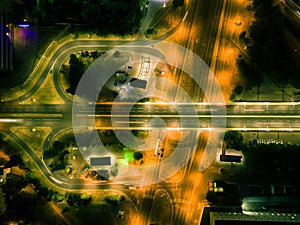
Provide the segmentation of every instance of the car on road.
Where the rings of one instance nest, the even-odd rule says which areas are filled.
[[[164,155],[164,148],[160,148],[162,149],[158,150],[157,155],[160,159],[163,159]]]
[[[127,183],[123,185],[129,189],[133,190],[138,189],[140,189],[142,187],[138,184],[131,183]]]
[[[217,182],[208,182],[208,191],[211,192],[221,193],[224,192],[224,188],[217,184]]]

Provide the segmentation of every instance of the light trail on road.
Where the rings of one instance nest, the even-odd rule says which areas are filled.
[[[124,119],[129,119],[130,129],[144,129],[148,130],[162,128],[178,130],[188,129],[187,128],[203,130],[208,129],[218,129],[219,126],[211,127],[211,119],[225,118],[227,121],[226,129],[247,130],[265,130],[268,126],[268,130],[289,131],[298,131],[300,127],[300,102],[247,102],[231,103],[226,106],[226,112],[223,116],[222,109],[219,115],[219,108],[224,106],[217,103],[174,103],[161,102],[155,103],[137,103],[133,105],[128,116],[128,105],[134,104],[127,102],[115,102],[111,103],[96,104],[95,108],[83,107],[76,114],[72,114],[72,105],[19,105],[16,107],[10,107],[10,104],[0,104],[0,123],[5,124],[4,128],[6,129],[13,125],[22,123],[33,126],[42,125],[53,125],[59,123],[64,124],[68,127],[71,126],[71,118],[74,116],[82,118],[83,122],[80,126],[98,129],[118,129],[122,130],[126,127],[126,123]],[[197,118],[201,122],[199,127],[194,127],[191,120]],[[111,118],[116,118],[117,126],[113,128],[111,125]],[[94,127],[88,124],[94,120],[102,125]],[[162,120],[151,125],[151,119],[161,118]],[[115,112],[112,114],[112,106],[115,105]],[[186,106],[193,107],[192,112]],[[182,121],[187,127],[183,126]]]
[[[44,54],[43,59],[47,59],[49,63],[38,81],[30,91],[19,98],[21,101],[30,97],[39,87],[51,68],[55,71],[54,82],[59,94],[68,103],[64,105],[17,105],[7,101],[0,105],[0,122],[2,130],[9,130],[11,126],[29,126],[72,127],[71,120],[73,116],[83,118],[83,124],[79,124],[78,128],[91,130],[96,129],[123,130],[121,129],[132,130],[136,129],[147,130],[163,129],[170,130],[185,130],[206,131],[205,135],[209,135],[210,131],[218,128],[217,126],[211,127],[213,118],[226,118],[228,127],[222,129],[229,130],[252,131],[300,131],[300,102],[280,102],[276,103],[270,102],[242,102],[226,104],[226,114],[217,114],[220,106],[225,107],[225,103],[210,103],[206,102],[184,103],[178,102],[136,103],[130,114],[123,113],[123,107],[117,108],[117,113],[111,113],[112,104],[126,105],[131,103],[122,102],[118,103],[96,103],[96,107],[92,110],[88,108],[83,108],[73,115],[71,101],[67,99],[60,86],[58,79],[59,67],[69,54],[77,51],[91,49],[109,49],[115,47],[119,49],[142,48],[138,45],[122,46],[128,41],[107,41],[78,40],[61,46],[49,60]],[[221,25],[219,19],[220,13],[226,1],[217,1],[213,4],[199,0],[194,2],[194,8],[189,9],[189,13],[186,12],[182,22],[187,22],[189,34],[182,34],[188,36],[184,42],[186,47],[192,50],[201,49],[201,55],[209,65],[211,61],[214,68],[219,44],[220,32]],[[174,205],[183,206],[184,210],[178,208],[173,220],[179,224],[191,224],[195,207],[199,204],[198,200],[204,198],[203,194],[206,186],[201,183],[207,184],[205,178],[199,171],[199,164],[204,157],[203,150],[207,145],[206,139],[200,141],[195,155],[187,165],[188,175],[181,182],[182,186],[180,204],[172,200]],[[90,183],[83,180],[65,180],[60,177],[54,177],[39,158],[18,138],[11,134],[30,155],[49,181],[64,189],[116,189],[127,193],[122,184]],[[149,194],[142,211],[148,212],[152,202],[151,198],[154,194],[154,190],[164,186],[154,185],[150,187]],[[208,22],[202,23],[200,19],[200,8],[204,5],[210,9],[207,18]],[[194,27],[197,22],[202,25],[206,24],[200,36],[192,36],[201,29]],[[161,166],[152,174],[156,176],[164,176],[169,170],[162,171]],[[187,110],[188,106],[192,106],[196,111],[197,115],[191,115],[192,111]],[[93,127],[88,124],[94,120],[102,126]],[[111,118],[117,118],[116,122],[117,126],[111,126]],[[153,49],[146,47],[144,52],[150,53]],[[199,120],[199,127],[193,123],[195,118]],[[156,123],[152,123],[152,119],[163,118]],[[164,184],[166,189],[171,189],[172,185]],[[192,87],[185,83],[185,86],[195,92]],[[192,149],[185,149],[184,153],[188,154]],[[179,83],[184,81],[183,77],[179,76]],[[194,185],[195,179],[199,179],[198,183]],[[201,93],[195,93],[197,99]],[[127,123],[124,118],[130,118]],[[129,197],[135,199],[134,194]],[[174,106],[179,106],[175,111]],[[222,11],[222,19],[225,11]],[[191,21],[187,21],[191,15]],[[199,44],[195,44],[196,38]],[[194,149],[194,145],[190,147]]]

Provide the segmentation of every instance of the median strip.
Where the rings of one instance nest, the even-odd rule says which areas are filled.
[[[62,114],[35,114],[29,113],[31,114],[21,113],[17,113],[13,114],[9,113],[2,113],[1,115],[0,113],[0,118],[10,118],[27,117],[33,118],[36,117],[49,117],[53,118],[62,117]]]
[[[141,114],[137,115],[133,114],[127,115],[129,114],[101,114],[103,115],[97,114],[96,115],[90,114],[86,115],[82,114],[81,116],[79,113],[78,117],[105,117],[117,117],[124,118],[122,117],[131,118],[135,117],[144,118],[150,118],[154,117],[167,118],[225,118],[254,118],[258,119],[267,118],[286,119],[300,119],[300,115],[256,115],[258,114],[250,115],[202,115],[177,115],[169,114],[171,115],[161,114],[150,114],[152,115],[147,114],[143,115]]]

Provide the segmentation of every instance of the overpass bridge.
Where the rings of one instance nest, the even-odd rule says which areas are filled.
[[[55,105],[21,104],[0,104],[0,129],[7,129],[11,126],[21,125],[30,126],[39,126],[43,125],[51,127],[61,125],[68,127],[85,127],[101,129],[128,130],[140,129],[147,130],[160,129],[164,128],[178,130],[189,129],[202,130],[219,129],[249,131],[300,131],[300,103],[296,102],[243,102],[226,104],[216,103],[170,103],[158,102],[140,103],[117,102],[94,103],[83,103]]]

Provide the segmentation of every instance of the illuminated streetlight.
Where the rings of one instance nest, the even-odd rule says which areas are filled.
[[[293,109],[294,109],[295,102],[291,102]]]
[[[245,127],[241,130],[245,132],[247,131],[245,124],[244,126]]]
[[[266,106],[267,110],[269,106],[269,102],[265,102]]]

